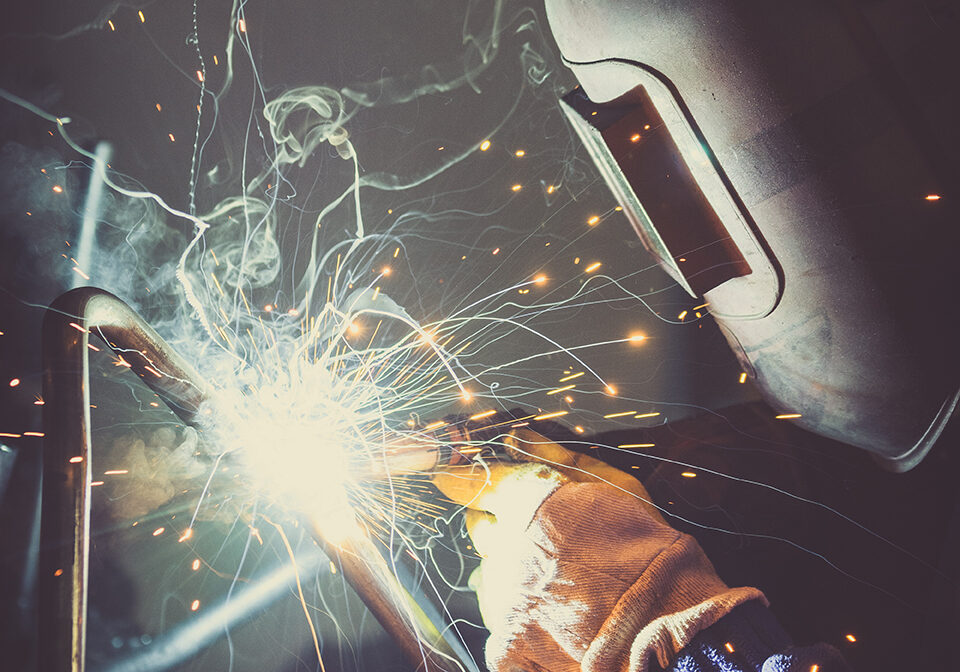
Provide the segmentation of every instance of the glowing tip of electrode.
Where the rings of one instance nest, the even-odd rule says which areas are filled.
[[[392,268],[389,266],[384,266],[381,272],[383,276],[389,276],[392,272]]]
[[[640,343],[646,340],[646,335],[639,333],[630,336],[629,341],[633,343]]]
[[[465,389],[461,392],[460,396],[463,401],[467,402],[471,400],[472,400],[473,396],[471,392]]]
[[[479,147],[480,151],[486,151],[490,148],[491,144],[490,140],[484,140],[480,145]]]
[[[193,528],[187,528],[178,540],[178,543],[181,543],[192,538],[193,534]]]
[[[347,330],[350,334],[355,335],[359,334],[361,329],[360,325],[355,321],[349,323]]]
[[[613,386],[608,384],[607,386],[606,384],[605,390],[608,394],[615,395],[617,394],[617,389]]]
[[[538,275],[533,278],[533,282],[537,284],[543,284],[547,281],[547,277],[546,276],[541,274],[542,275]]]

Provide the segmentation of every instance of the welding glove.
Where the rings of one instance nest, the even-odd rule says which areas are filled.
[[[648,493],[636,479],[591,457],[571,452],[531,431],[522,429],[507,439],[512,456],[525,461],[517,464],[497,463],[454,468],[435,476],[435,485],[453,501],[466,507],[466,526],[481,561],[469,584],[476,591],[483,621],[490,633],[485,652],[488,667],[496,672],[531,671],[639,672],[667,666],[695,635],[747,600],[767,600],[754,588],[729,588],[721,581],[695,539],[670,528],[652,505]]]

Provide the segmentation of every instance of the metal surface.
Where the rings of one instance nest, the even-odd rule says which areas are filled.
[[[78,288],[64,294],[48,310],[43,326],[44,384],[44,439],[39,601],[40,642],[39,669],[45,672],[82,672],[85,662],[85,651],[90,518],[91,461],[96,458],[91,449],[88,343],[90,333],[99,336],[186,423],[191,423],[208,389],[192,366],[176,353],[131,308],[112,294],[95,288]],[[344,575],[376,618],[419,670],[475,669],[462,649],[459,664],[457,654],[393,575],[369,538],[332,547],[315,528],[314,536],[331,557],[339,555]],[[424,649],[420,639],[433,643],[443,653],[440,657]]]
[[[889,469],[902,472],[916,465],[933,445],[957,403],[959,376],[956,321],[934,319],[956,287],[957,205],[948,195],[956,182],[955,154],[960,150],[960,136],[951,116],[960,99],[960,90],[947,64],[956,61],[956,42],[934,21],[906,0],[790,4],[738,1],[676,3],[546,0],[547,16],[561,53],[593,105],[616,105],[639,87],[648,94],[700,186],[754,271],[704,292],[703,297],[740,362],[768,402],[781,413],[800,414],[797,425],[870,451]],[[669,218],[657,227],[684,227],[687,222]],[[766,257],[777,274],[757,273]],[[762,254],[753,254],[751,238],[759,243]],[[620,197],[625,210],[638,206]],[[945,198],[925,200],[927,194],[945,194]]]

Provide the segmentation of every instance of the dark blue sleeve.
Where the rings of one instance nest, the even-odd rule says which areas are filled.
[[[751,601],[736,608],[715,624],[697,634],[688,646],[684,647],[668,672],[849,672],[849,668],[840,653],[834,648],[825,644],[802,647],[795,647],[772,613],[758,601]]]

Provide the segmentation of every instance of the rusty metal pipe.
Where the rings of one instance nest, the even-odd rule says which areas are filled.
[[[48,310],[43,323],[42,343],[44,363],[44,442],[39,595],[40,650],[39,669],[45,672],[83,672],[85,652],[90,522],[91,444],[88,343],[90,333],[99,336],[186,423],[191,424],[209,389],[191,365],[177,353],[123,301],[104,290],[87,287],[70,290],[56,300]],[[465,656],[456,654],[391,573],[384,560],[368,538],[335,548],[324,539],[321,531],[313,527],[313,536],[328,554],[340,555],[343,573],[367,607],[419,670],[476,669]],[[421,644],[428,640],[440,653],[439,657]],[[412,614],[418,625],[407,622]]]

